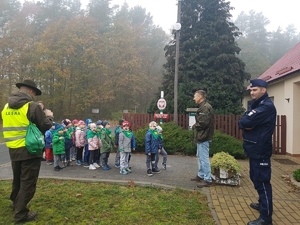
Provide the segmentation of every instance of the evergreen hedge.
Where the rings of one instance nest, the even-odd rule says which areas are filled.
[[[193,131],[183,129],[179,126],[172,122],[159,125],[163,128],[163,142],[164,148],[168,154],[196,155],[197,146],[193,141]],[[224,134],[219,131],[215,131],[214,137],[210,146],[210,157],[218,152],[226,152],[233,156],[237,159],[245,159],[246,157],[242,146],[242,142],[228,135]],[[137,145],[136,152],[144,152],[145,146],[144,142],[146,131],[149,129],[148,126],[135,131],[134,133],[136,140]]]
[[[177,154],[194,155],[196,146],[192,141],[192,133],[191,131],[182,129],[180,126],[175,125],[175,123],[171,122],[167,123],[161,124],[160,125],[163,129],[163,145],[168,154]],[[150,128],[147,126],[135,132],[134,133],[136,140],[137,146],[136,151],[139,152],[145,152],[145,142],[144,144],[145,139],[146,131]]]

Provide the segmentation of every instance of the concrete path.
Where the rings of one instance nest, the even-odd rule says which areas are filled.
[[[155,174],[151,177],[146,176],[146,167],[145,162],[146,158],[144,154],[133,154],[130,164],[132,168],[132,173],[127,175],[121,175],[118,169],[113,167],[116,154],[112,153],[109,159],[109,163],[112,168],[109,172],[99,169],[92,171],[82,166],[75,165],[64,169],[58,172],[53,170],[53,166],[47,166],[43,160],[40,173],[40,178],[72,179],[86,181],[100,181],[104,182],[126,184],[130,182],[140,185],[146,185],[157,186],[167,188],[179,188],[200,191],[207,195],[210,207],[214,218],[217,224],[223,225],[242,224],[247,224],[248,221],[256,219],[260,214],[249,207],[249,203],[257,201],[257,194],[249,178],[248,165],[248,160],[239,160],[242,168],[241,174],[242,176],[240,187],[235,187],[220,185],[216,185],[209,188],[204,188],[200,189],[196,187],[197,183],[189,180],[190,178],[196,176],[198,168],[196,157],[168,155],[167,170],[163,170],[160,163],[161,174]],[[272,160],[272,174],[273,196],[274,209],[273,224],[282,225],[300,224],[300,193],[291,192],[292,189],[282,177],[291,175],[293,171],[300,168],[300,159],[287,156],[281,156],[275,155]],[[12,174],[10,163],[8,163],[0,166],[0,179],[12,179]],[[299,165],[285,165],[274,160],[276,159],[289,159]]]

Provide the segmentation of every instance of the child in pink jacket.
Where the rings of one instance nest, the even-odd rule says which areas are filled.
[[[97,163],[97,155],[99,151],[100,147],[101,141],[98,134],[96,124],[94,123],[90,123],[89,125],[90,129],[87,132],[88,148],[90,152],[89,161],[89,169],[91,170],[95,170],[95,169],[100,167]]]
[[[85,142],[84,136],[84,132],[85,122],[81,120],[78,123],[78,125],[75,132],[75,144],[77,152],[77,165],[81,165],[82,163],[82,155]]]

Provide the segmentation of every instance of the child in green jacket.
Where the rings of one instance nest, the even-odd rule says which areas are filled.
[[[102,160],[102,170],[109,170],[111,169],[108,164],[108,160],[110,153],[113,149],[113,144],[112,137],[110,129],[109,131],[110,126],[109,122],[105,120],[102,123],[103,126],[101,134],[101,144],[102,144],[100,149]]]
[[[64,169],[58,165],[60,164],[60,163],[65,154],[65,138],[64,136],[66,131],[64,127],[60,125],[59,125],[54,128],[56,128],[53,134],[52,141],[52,146],[54,157],[54,170],[57,171]]]

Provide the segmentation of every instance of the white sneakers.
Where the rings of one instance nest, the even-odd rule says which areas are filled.
[[[95,170],[96,168],[100,168],[100,166],[96,163],[91,164],[89,166],[89,170]]]
[[[90,164],[89,169],[90,170],[95,170],[97,168],[92,164]]]
[[[100,165],[96,164],[98,163],[93,163],[94,167],[99,168],[100,168]]]

